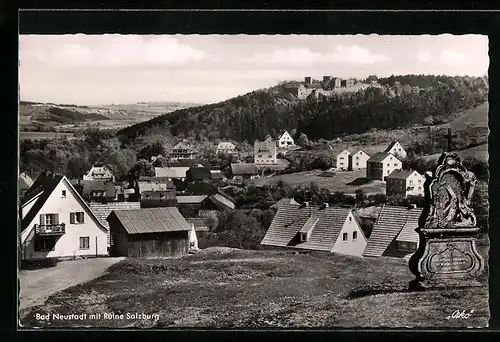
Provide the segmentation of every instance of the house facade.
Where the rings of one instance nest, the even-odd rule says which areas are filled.
[[[173,179],[177,179],[183,181],[185,180],[187,176],[187,171],[191,168],[188,166],[179,166],[175,167],[155,167],[155,177],[159,177],[161,178],[165,177]]]
[[[405,159],[407,157],[407,153],[403,146],[397,141],[393,141],[384,152],[393,154],[393,155],[397,157],[401,160]]]
[[[277,164],[277,146],[275,141],[266,141],[262,142],[258,141],[254,141],[254,163],[261,165],[273,165]]]
[[[334,154],[334,158],[335,168],[339,170],[348,170],[349,166],[349,158],[350,152],[346,149]]]
[[[349,170],[355,170],[366,169],[367,165],[367,162],[370,157],[366,152],[360,149],[353,153],[348,156],[349,160]]]
[[[171,162],[179,161],[182,160],[186,159],[190,160],[195,159],[196,155],[196,153],[194,149],[191,145],[187,140],[183,140],[176,145],[170,150],[169,154],[169,158]]]
[[[116,179],[115,178],[111,170],[105,165],[101,163],[95,163],[89,171],[83,175],[83,180],[90,180],[109,181],[113,181]]]
[[[367,244],[367,240],[364,235],[352,212],[349,208],[335,207],[331,207],[326,204],[322,207],[311,207],[307,202],[303,205],[289,203],[280,206],[268,230],[261,243],[262,245],[295,248],[330,252],[351,255],[361,257]]]
[[[219,142],[216,149],[216,154],[221,154],[219,153],[228,154],[237,154],[236,145],[231,142]]]
[[[107,218],[110,227],[113,244],[111,250],[111,255],[116,256],[136,257],[145,258],[179,258],[187,255],[189,251],[189,233],[192,227],[174,206],[167,208],[153,208],[134,210],[122,210],[112,211]]]
[[[389,174],[396,170],[402,169],[402,163],[400,160],[390,153],[383,152],[379,152],[370,157],[367,161],[366,178],[370,180],[379,180],[384,181]]]
[[[425,177],[418,172],[414,170],[395,170],[386,177],[386,195],[400,195],[406,197],[410,195],[417,196],[423,196],[424,192],[423,185],[425,181]]]
[[[278,146],[280,148],[290,148],[295,146],[294,140],[288,132],[289,131],[285,131],[281,134],[280,134],[277,140]]]
[[[103,256],[107,255],[108,235],[107,229],[99,221],[83,199],[64,176],[42,173],[30,189],[21,207],[21,259],[26,260],[32,260],[50,258],[62,258]]]

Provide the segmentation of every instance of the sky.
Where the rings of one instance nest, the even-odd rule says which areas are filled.
[[[200,103],[215,103],[258,89],[267,88],[285,80],[302,80],[306,75],[321,80],[323,75],[363,78],[373,74],[381,77],[406,74],[419,74],[484,76],[488,71],[488,37],[479,35],[432,35],[410,36],[354,35],[122,35],[115,34],[96,35],[20,35],[19,70],[20,99],[24,101],[49,102],[64,104],[90,105],[123,104],[154,101]]]

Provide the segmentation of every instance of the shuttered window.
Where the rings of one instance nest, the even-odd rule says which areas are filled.
[[[90,247],[89,241],[90,241],[89,237],[80,237],[80,249],[89,249]]]
[[[70,213],[70,222],[71,224],[75,224],[84,223],[84,212],[73,212],[75,213]]]
[[[59,214],[55,213],[55,214],[50,213],[52,214],[40,214],[40,220],[39,224],[42,225],[51,225],[58,224],[59,222]]]

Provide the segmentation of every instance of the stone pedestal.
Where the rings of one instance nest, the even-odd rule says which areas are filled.
[[[484,259],[478,252],[476,248],[476,240],[480,229],[476,227],[476,218],[470,206],[470,202],[476,180],[475,175],[467,171],[461,163],[457,153],[443,153],[439,160],[434,175],[428,171],[425,184],[424,182],[425,205],[416,230],[420,239],[418,249],[410,259],[409,264],[410,271],[417,277],[410,284],[411,289],[443,288],[458,287],[481,286],[478,278],[484,269]]]
[[[476,238],[479,228],[466,228],[438,232],[421,229],[417,229],[421,237],[421,244],[423,248],[417,251],[410,260],[410,270],[416,275],[416,279],[409,284],[412,289],[440,288],[457,287],[482,286],[477,279],[484,269],[484,260],[480,254],[476,251]]]

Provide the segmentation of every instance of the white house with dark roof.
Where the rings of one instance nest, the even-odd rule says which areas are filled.
[[[277,164],[277,148],[276,141],[268,140],[263,142],[257,141],[254,142],[254,163],[260,165],[273,165]]]
[[[88,172],[83,175],[83,180],[90,180],[109,181],[113,181],[116,179],[115,178],[112,172],[107,166],[102,163],[95,163]]]
[[[172,148],[169,152],[169,158],[171,162],[179,161],[182,160],[186,159],[191,160],[195,159],[196,155],[196,151],[195,151],[193,146],[186,140],[182,140],[184,141],[181,141],[173,147]]]
[[[393,154],[393,155],[397,157],[401,160],[405,159],[407,157],[407,153],[403,146],[397,141],[393,141],[387,148],[384,152]]]
[[[87,256],[104,256],[108,254],[107,248],[108,244],[108,230],[98,219],[83,199],[74,188],[65,176],[42,173],[27,192],[21,206],[21,259],[26,260],[53,258],[63,258]]]
[[[187,176],[187,171],[191,168],[188,166],[177,166],[173,167],[155,167],[155,177],[164,178],[162,177],[167,177],[173,179],[177,179],[183,181],[185,180]]]
[[[419,239],[418,233],[414,230],[418,227],[418,221],[422,212],[422,208],[409,208],[405,207],[384,205],[379,214],[369,239],[368,244],[363,254],[364,257],[374,257],[387,256],[404,257],[415,252],[418,247]]]
[[[360,149],[359,149],[354,152],[349,154],[348,159],[349,157],[349,170],[355,170],[366,169],[367,165],[367,161],[369,160],[370,156],[364,150]]]
[[[295,146],[295,144],[294,140],[290,134],[285,130],[284,132],[279,135],[277,140],[278,148],[291,148]]]
[[[367,180],[379,180],[383,181],[395,170],[402,169],[402,162],[396,157],[390,153],[384,152],[379,152],[370,157],[367,161],[366,176]]]
[[[424,196],[424,190],[423,185],[425,181],[425,177],[418,172],[414,170],[395,170],[386,177],[386,195],[400,195],[405,197],[410,195],[417,196]]]
[[[349,161],[350,151],[347,149],[334,149],[333,156],[333,167],[337,169],[338,170],[348,170],[349,168]]]
[[[220,141],[216,148],[216,152],[217,154],[221,153],[230,154],[237,154],[236,146],[232,142],[224,141]]]
[[[333,207],[326,205],[320,208],[309,206],[307,203],[303,205],[297,204],[284,204],[280,206],[268,230],[261,243],[262,245],[295,248],[330,252],[358,256],[362,256],[367,244],[367,241],[361,229],[352,212],[349,208]]]

